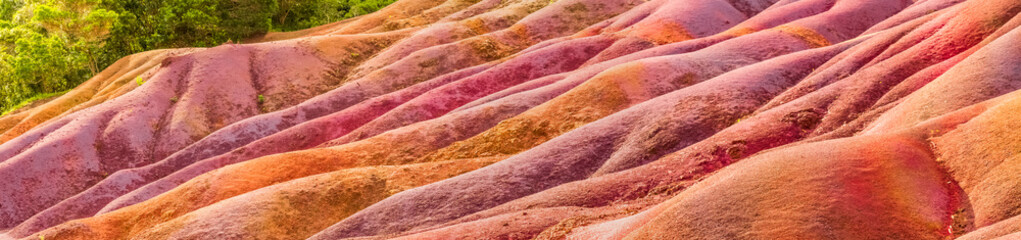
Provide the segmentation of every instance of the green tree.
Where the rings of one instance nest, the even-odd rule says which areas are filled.
[[[21,8],[24,2],[17,0],[0,0],[0,21],[10,21],[14,15],[17,11],[17,10]]]

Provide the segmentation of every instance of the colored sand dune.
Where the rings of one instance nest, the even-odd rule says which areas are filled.
[[[1021,232],[1021,52],[1021,2],[1010,0],[491,0],[402,0],[371,14],[302,31],[268,34],[255,43],[152,51],[128,56],[64,95],[0,117],[0,239],[786,239],[1015,239]]]

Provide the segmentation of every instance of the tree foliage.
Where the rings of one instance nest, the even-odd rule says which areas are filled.
[[[0,0],[0,112],[4,112],[26,100],[38,95],[65,91],[81,83],[121,57],[143,51],[162,48],[214,46],[230,40],[238,41],[268,31],[286,31],[306,28],[376,11],[395,0]]]

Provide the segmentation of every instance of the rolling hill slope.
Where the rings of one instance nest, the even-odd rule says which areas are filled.
[[[1021,0],[401,0],[375,13],[302,31],[270,34],[254,43],[144,52],[128,56],[63,96],[0,118],[0,239],[545,239],[1010,239],[1021,235],[1021,131]]]

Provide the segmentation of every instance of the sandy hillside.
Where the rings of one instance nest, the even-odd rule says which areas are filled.
[[[296,32],[272,33],[246,44],[227,44],[210,48],[169,49],[138,53],[124,58],[66,94],[0,118],[0,239],[763,239],[1021,239],[1021,61],[1021,0],[401,0],[375,13]]]

